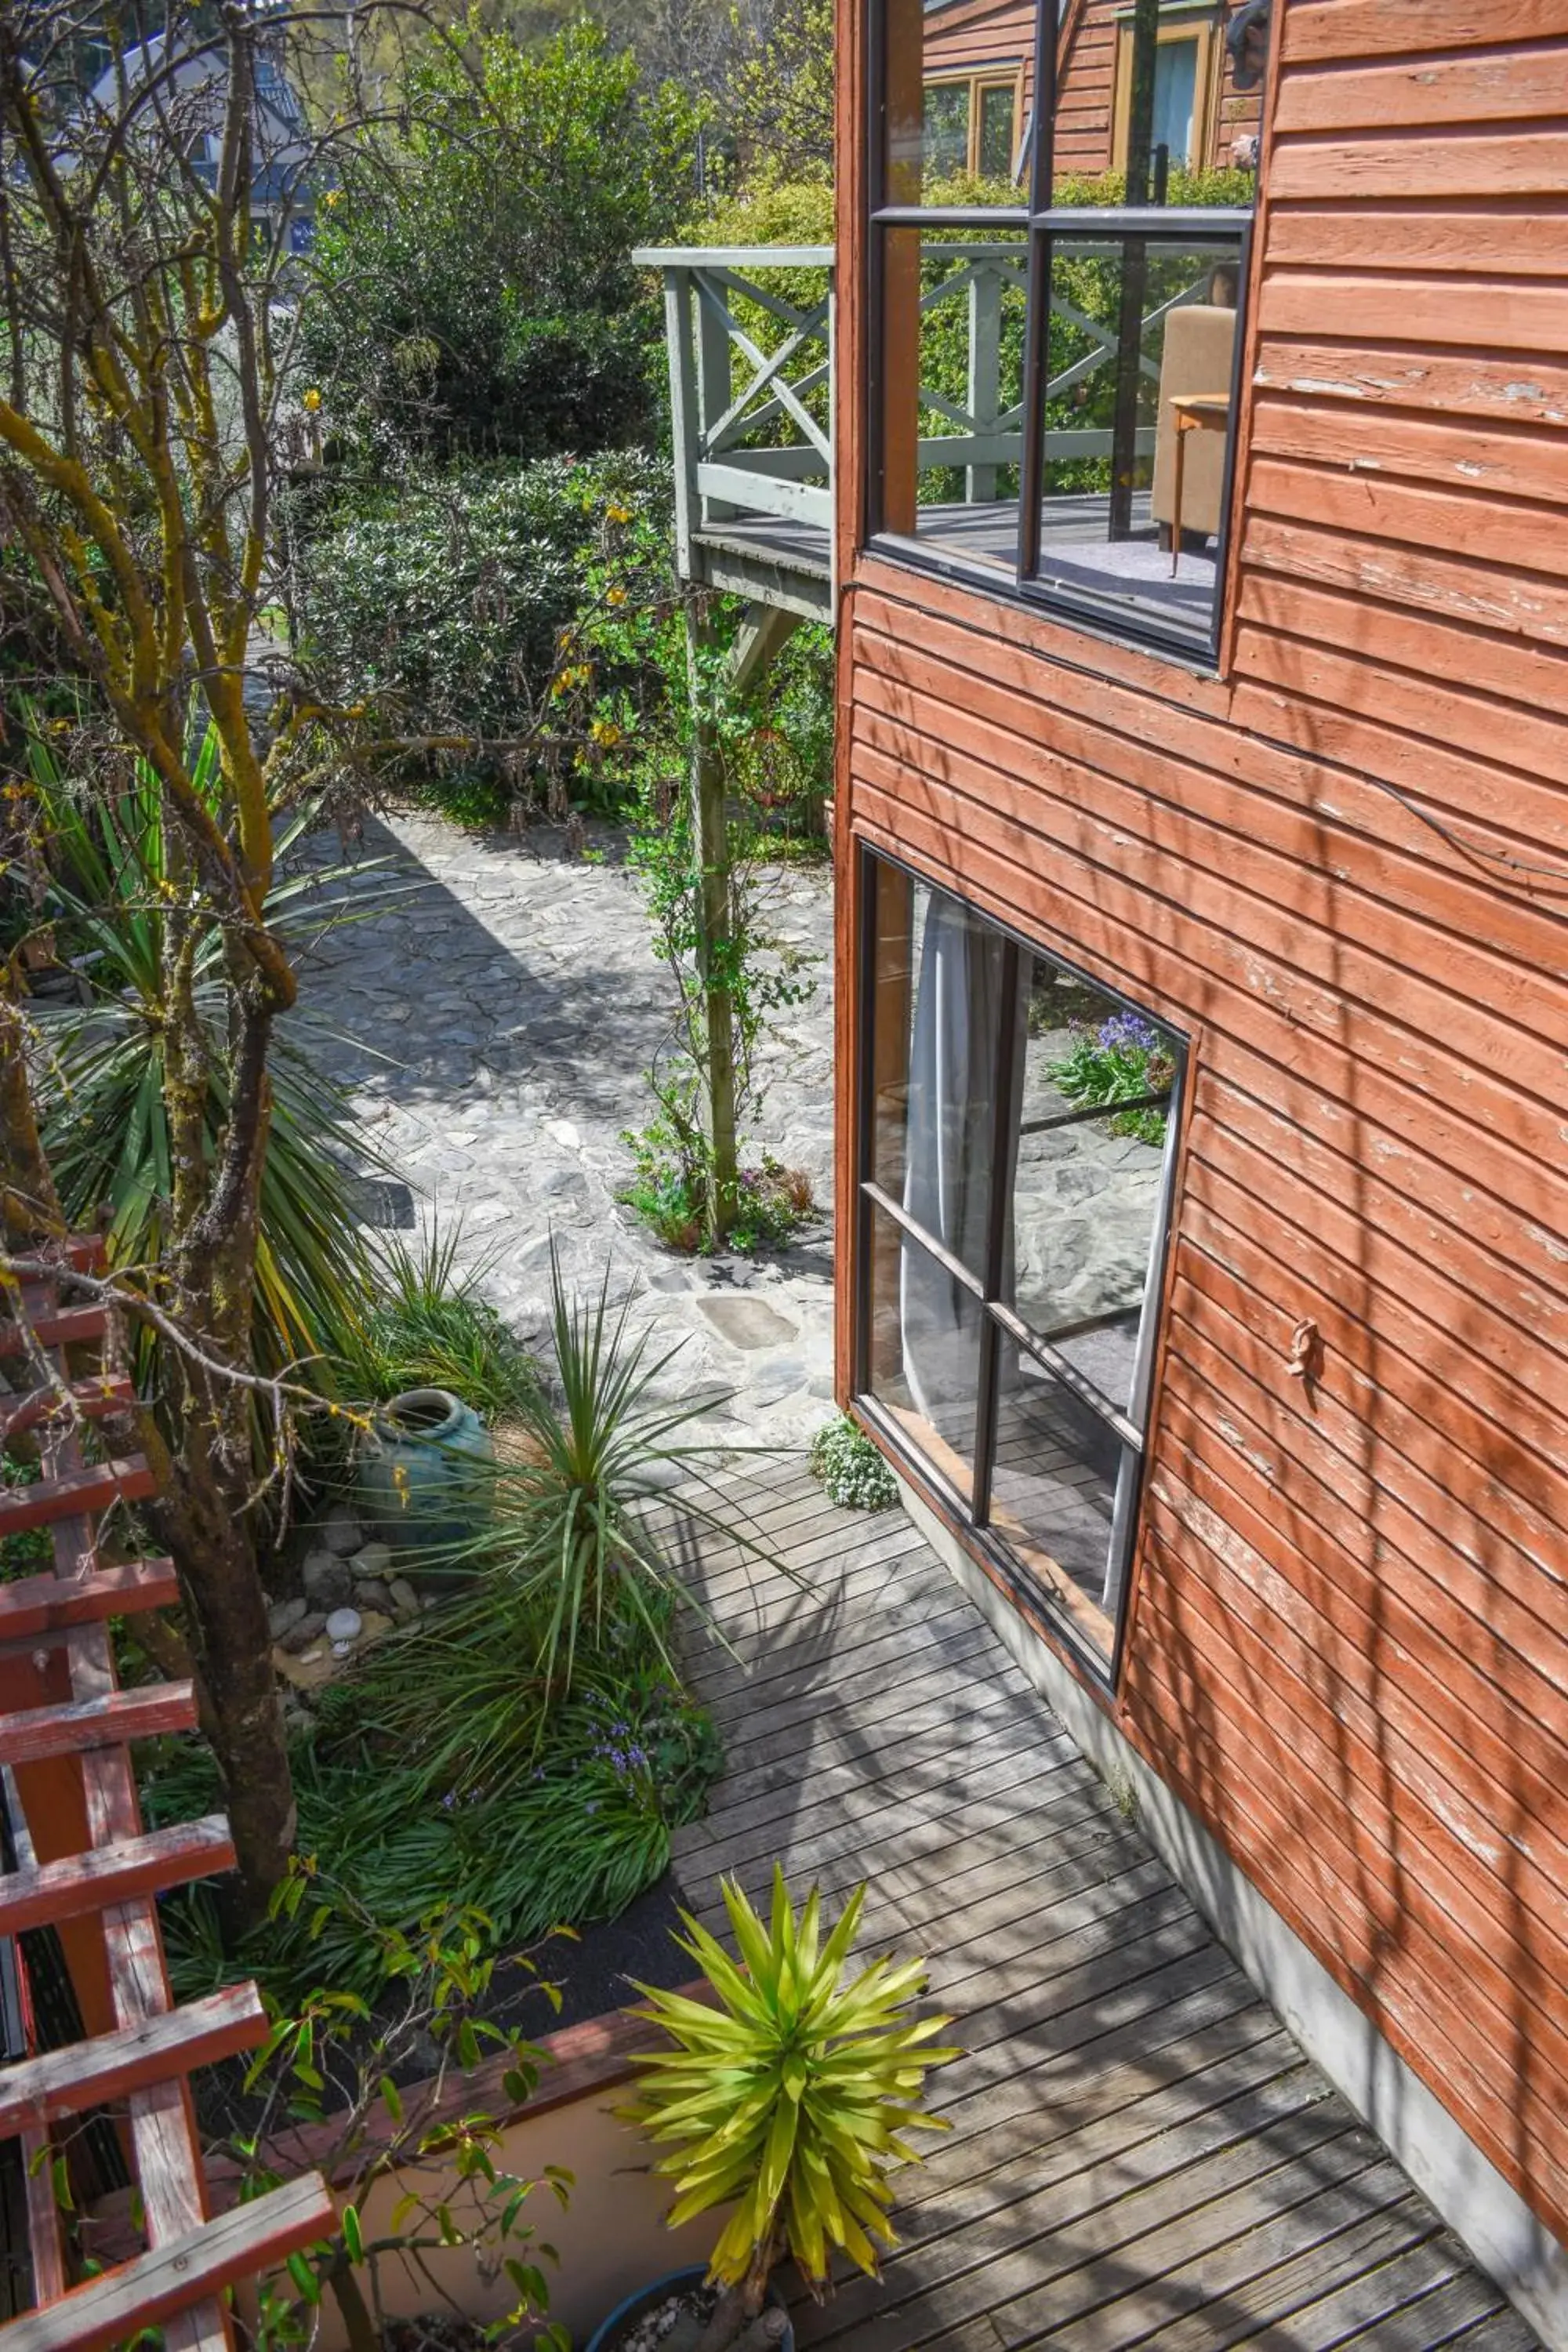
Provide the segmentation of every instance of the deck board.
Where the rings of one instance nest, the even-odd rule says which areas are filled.
[[[832,1896],[868,1880],[862,1948],[922,1952],[965,2054],[934,2079],[933,2102],[953,2127],[900,2183],[900,2245],[878,2284],[852,2278],[820,2309],[804,2298],[795,2315],[800,2343],[846,2352],[1016,2352],[1048,2344],[1061,2352],[1211,2352],[1247,2342],[1298,2352],[1359,2344],[1412,2351],[1530,2352],[1536,2339],[1291,2041],[903,1515],[837,1511],[796,1461],[738,1480],[753,1536],[778,1565],[688,1521],[678,1532],[688,1572],[733,1652],[693,1618],[686,1633],[689,1671],[716,1714],[731,1761],[705,1819],[677,1833],[674,1864],[689,1907],[721,1930],[721,1873],[763,1895],[776,1856],[798,1892],[816,1878]]]

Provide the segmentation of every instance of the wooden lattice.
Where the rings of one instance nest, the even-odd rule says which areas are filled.
[[[114,2344],[159,2325],[169,2352],[222,2352],[233,2343],[222,2291],[332,2231],[336,2213],[325,2183],[314,2173],[211,2221],[188,2079],[195,2069],[258,2044],[268,2025],[253,1983],[181,2007],[173,2002],[154,1905],[158,1892],[234,1866],[234,1851],[224,1815],[149,1833],[142,1828],[127,1742],[195,1725],[196,1703],[189,1682],[119,1690],[106,1620],[169,1604],[178,1596],[173,1564],[163,1559],[100,1565],[96,1516],[118,1499],[136,1501],[155,1489],[142,1456],[90,1463],[80,1440],[81,1422],[123,1412],[133,1398],[117,1378],[69,1379],[65,1350],[102,1343],[108,1320],[102,1307],[62,1306],[58,1278],[25,1286],[18,1320],[0,1324],[0,1358],[32,1360],[40,1348],[79,1411],[61,1411],[58,1389],[40,1383],[0,1402],[0,1441],[36,1431],[44,1475],[34,1486],[0,1494],[0,1537],[47,1527],[53,1545],[53,1572],[0,1585],[0,1654],[31,1652],[40,1679],[64,1657],[69,1698],[0,1714],[0,1769],[65,1758],[79,1779],[87,1829],[87,1849],[40,1862],[19,1819],[17,1867],[0,1875],[0,1937],[89,1917],[99,1921],[114,2025],[69,2047],[31,2055],[0,2073],[0,2139],[19,2137],[25,2161],[34,2310],[0,2329],[4,2352],[53,2352]],[[85,2284],[68,2286],[50,2132],[69,2115],[111,2103],[124,2111],[148,2251]],[[100,1265],[100,1245],[84,1240],[61,1254],[61,1274]]]

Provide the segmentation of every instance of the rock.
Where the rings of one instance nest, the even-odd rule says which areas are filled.
[[[328,1618],[325,1629],[327,1638],[337,1654],[343,1654],[358,1639],[362,1631],[363,1621],[360,1612],[353,1607],[344,1607],[334,1611]]]
[[[279,1675],[296,1690],[307,1692],[320,1687],[332,1677],[336,1664],[327,1645],[320,1643],[299,1657],[279,1647],[272,1652],[274,1665]]]
[[[325,1549],[308,1554],[301,1570],[301,1580],[306,1599],[316,1610],[328,1611],[345,1604],[352,1596],[353,1579],[348,1563],[331,1551]]]
[[[720,1337],[737,1349],[749,1351],[785,1346],[799,1336],[796,1325],[763,1298],[741,1294],[701,1297],[696,1303]]]
[[[353,1597],[355,1609],[362,1611],[390,1612],[394,1609],[393,1596],[387,1583],[377,1578],[356,1579]]]
[[[326,1622],[326,1613],[321,1610],[310,1611],[294,1623],[283,1640],[283,1646],[291,1653],[298,1654],[307,1648],[322,1634]]]
[[[334,1555],[345,1557],[354,1553],[363,1541],[363,1530],[357,1518],[345,1508],[333,1510],[316,1532],[324,1547]]]
[[[384,1543],[373,1542],[363,1546],[353,1556],[348,1563],[353,1578],[357,1581],[361,1580],[385,1580],[393,1570],[394,1560],[391,1549]]]
[[[388,1615],[379,1611],[368,1610],[363,1613],[359,1636],[354,1645],[356,1650],[361,1650],[384,1638],[394,1630],[394,1620]]]
[[[390,1602],[395,1616],[402,1622],[420,1614],[421,1605],[418,1594],[406,1579],[398,1578],[392,1580],[389,1591]]]
[[[269,1630],[275,1641],[279,1641],[305,1617],[309,1610],[309,1601],[301,1597],[294,1597],[274,1604],[268,1613]]]

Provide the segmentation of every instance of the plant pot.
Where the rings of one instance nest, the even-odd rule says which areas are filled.
[[[481,1531],[489,1515],[493,1443],[477,1414],[453,1393],[434,1387],[407,1391],[377,1408],[358,1453],[357,1477],[362,1514],[399,1556],[399,1566],[407,1573],[443,1566],[439,1555],[456,1553]]]
[[[648,2311],[680,2289],[696,2286],[708,2276],[705,2264],[679,2269],[624,2300],[595,2331],[585,2352],[616,2352],[624,2336]],[[786,2326],[778,2352],[795,2352],[794,2326]],[[771,2286],[767,2298],[768,2304],[782,2307],[782,2299]]]

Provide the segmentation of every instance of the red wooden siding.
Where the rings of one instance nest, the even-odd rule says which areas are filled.
[[[1552,2229],[1568,2237],[1568,1],[1296,0],[1287,10],[1258,234],[1226,647],[1218,679],[1107,646],[1049,619],[861,557],[846,599],[840,823],[1149,1003],[1194,1039],[1144,1519],[1118,1715],[1125,1729]],[[1309,1391],[1288,1370],[1293,1328],[1306,1317],[1323,1333],[1322,1379]],[[1113,8],[1085,0],[1083,58],[1109,38]],[[858,512],[854,428],[844,496]]]

